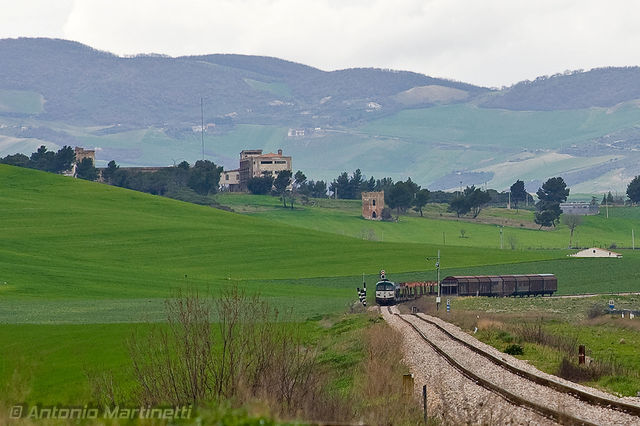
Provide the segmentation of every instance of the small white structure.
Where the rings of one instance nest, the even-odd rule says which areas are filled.
[[[607,250],[595,247],[590,248],[582,250],[576,253],[568,256],[574,257],[593,258],[621,258],[622,254]]]

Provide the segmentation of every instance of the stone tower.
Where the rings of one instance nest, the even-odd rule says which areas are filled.
[[[382,220],[382,211],[384,208],[384,190],[379,192],[362,192],[362,215],[365,219],[372,220]]]

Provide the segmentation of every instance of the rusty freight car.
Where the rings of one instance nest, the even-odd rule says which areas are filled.
[[[520,296],[552,295],[557,289],[557,278],[552,274],[528,274],[524,275],[475,276],[449,276],[443,279],[441,283],[443,295],[474,296],[492,296],[497,297]]]

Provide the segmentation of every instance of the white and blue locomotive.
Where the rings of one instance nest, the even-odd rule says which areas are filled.
[[[384,269],[380,273],[380,281],[376,282],[375,294],[376,304],[383,305],[393,304],[397,303],[399,288],[397,284],[387,279]]]

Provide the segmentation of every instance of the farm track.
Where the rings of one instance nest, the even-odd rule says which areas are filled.
[[[556,422],[564,424],[640,424],[640,406],[588,392],[546,377],[540,372],[534,373],[532,368],[525,369],[515,366],[500,355],[491,353],[480,347],[481,343],[462,332],[468,339],[459,338],[453,330],[448,330],[449,325],[441,320],[433,319],[424,316],[395,314],[405,323],[409,325],[429,346],[464,376],[486,389],[500,396],[514,405],[527,408]]]

